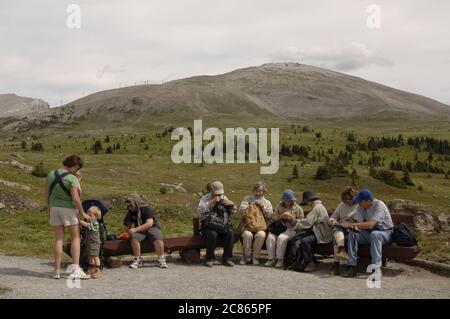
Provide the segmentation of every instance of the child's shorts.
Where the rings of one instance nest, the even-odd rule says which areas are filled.
[[[100,253],[101,241],[98,233],[91,232],[87,232],[87,246],[86,244],[87,252],[88,256],[99,256]]]

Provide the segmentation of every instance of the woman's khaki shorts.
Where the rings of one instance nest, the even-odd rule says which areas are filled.
[[[78,218],[78,211],[74,208],[54,207],[50,208],[50,216],[49,221],[50,225],[55,226],[63,226],[68,227],[66,226],[76,225],[79,223]]]

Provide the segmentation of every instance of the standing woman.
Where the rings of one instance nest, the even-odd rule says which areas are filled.
[[[72,267],[73,275],[82,279],[89,279],[89,275],[86,275],[79,266],[80,246],[79,222],[78,215],[81,214],[85,218],[89,220],[89,216],[84,211],[81,202],[79,190],[80,186],[76,174],[83,166],[83,161],[78,155],[72,155],[63,160],[63,168],[53,171],[48,174],[44,190],[44,196],[49,218],[49,223],[53,226],[55,234],[55,244],[54,248],[55,264],[55,270],[54,279],[61,279],[61,265],[65,227],[69,229],[71,241],[71,245]]]

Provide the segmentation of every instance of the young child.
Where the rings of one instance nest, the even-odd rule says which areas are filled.
[[[100,260],[99,256],[101,243],[99,229],[99,223],[98,221],[101,217],[101,212],[99,208],[93,205],[87,212],[89,219],[88,221],[80,221],[81,226],[86,229],[86,238],[87,248],[89,256],[89,268],[88,273],[92,279],[97,279],[101,277],[100,264]]]

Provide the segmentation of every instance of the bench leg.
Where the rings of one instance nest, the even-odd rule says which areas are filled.
[[[386,257],[382,257],[382,267],[386,267],[387,265],[387,258]]]
[[[200,263],[200,254],[198,250],[191,249],[189,250],[184,250],[180,251],[180,257],[188,264],[196,264]]]

